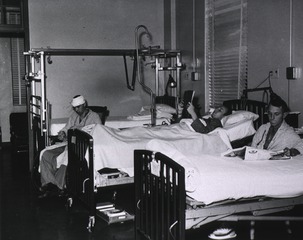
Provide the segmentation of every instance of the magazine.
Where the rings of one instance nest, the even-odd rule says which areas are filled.
[[[244,159],[245,156],[246,146],[243,147],[234,149],[230,150],[229,150],[221,155],[224,155],[222,156],[231,157],[239,157],[243,159]]]
[[[244,147],[233,149],[223,153],[222,156],[229,157],[239,157],[244,160],[284,160],[292,158],[287,156],[286,156],[281,152],[276,152],[268,150],[263,149],[259,149],[248,146],[244,146]]]

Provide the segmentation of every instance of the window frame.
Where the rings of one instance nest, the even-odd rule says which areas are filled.
[[[205,106],[207,110],[211,107],[216,107],[222,104],[224,100],[236,99],[242,96],[243,90],[247,88],[247,59],[248,55],[247,46],[247,0],[206,0],[205,3]]]

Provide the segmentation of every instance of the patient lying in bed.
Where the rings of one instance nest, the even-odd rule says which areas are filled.
[[[221,121],[223,117],[228,115],[231,114],[231,110],[225,106],[222,106],[215,108],[208,118],[204,118],[200,120],[197,115],[194,106],[190,102],[188,106],[187,105],[187,110],[188,112],[191,116],[193,121],[191,125],[193,129],[197,132],[205,134],[210,132],[219,127],[223,127]]]

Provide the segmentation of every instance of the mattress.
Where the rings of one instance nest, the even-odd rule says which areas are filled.
[[[148,143],[147,149],[160,152],[173,159],[185,168],[186,188],[188,196],[207,205],[217,202],[228,200],[236,200],[246,198],[258,197],[262,196],[279,198],[294,197],[303,194],[303,156],[297,156],[287,160],[253,160],[255,161],[244,160],[238,157],[224,157],[202,154],[192,154],[190,151],[186,152],[178,152],[172,144],[168,142],[158,140],[154,140]]]

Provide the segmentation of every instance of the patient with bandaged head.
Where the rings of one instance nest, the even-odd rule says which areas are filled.
[[[66,147],[67,133],[68,130],[77,128],[80,129],[88,125],[93,124],[101,124],[101,121],[99,115],[88,108],[86,99],[82,95],[77,95],[72,98],[71,104],[73,111],[68,120],[64,128],[58,132],[58,139],[62,141],[63,143],[56,146],[52,146],[48,147],[41,152],[40,161],[40,170],[41,186],[40,188],[41,194],[38,198],[44,198],[50,195],[57,194],[63,194],[62,190],[64,190],[65,183],[66,167],[65,165],[57,166],[57,157],[62,153],[63,153]]]

